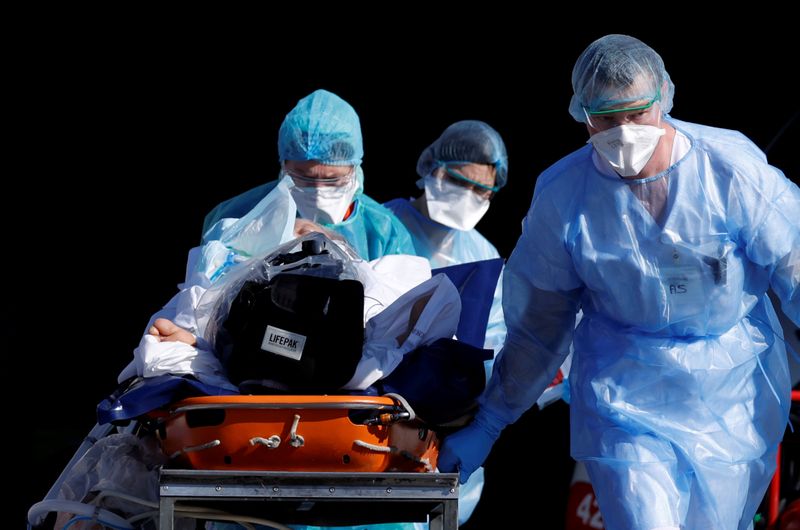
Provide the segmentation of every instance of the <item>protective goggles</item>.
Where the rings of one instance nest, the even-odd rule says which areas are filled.
[[[659,102],[661,97],[660,88],[654,97],[644,104],[636,106],[616,108],[601,110],[590,110],[585,106],[581,106],[587,119],[587,123],[593,127],[600,122],[604,121],[604,118],[610,118],[610,115],[629,112],[638,112],[647,111],[653,107],[655,103]]]
[[[312,187],[335,186],[339,187],[347,185],[355,178],[356,170],[356,166],[354,166],[344,175],[325,177],[309,176],[300,174],[293,170],[282,168],[281,172],[281,176],[287,175],[292,178],[295,184],[300,187]]]
[[[601,115],[617,113],[622,112],[628,112],[635,111],[646,110],[652,107],[660,98],[660,94],[659,94],[647,103],[643,105],[631,107],[627,107],[604,110],[592,111],[585,107],[584,106],[584,111],[589,115]]]
[[[500,188],[497,186],[489,186],[475,181],[463,175],[454,169],[444,166],[445,174],[456,184],[465,187],[471,188],[474,193],[483,198],[487,199],[491,199]]]

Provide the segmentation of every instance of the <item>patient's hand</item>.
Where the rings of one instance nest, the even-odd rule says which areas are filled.
[[[319,232],[325,235],[330,239],[344,241],[344,238],[339,234],[327,229],[320,225],[312,221],[306,219],[296,218],[294,226],[294,233],[295,237],[301,237],[313,232]]]
[[[162,318],[158,318],[148,331],[149,334],[156,337],[160,342],[183,342],[192,346],[197,346],[197,339],[195,335],[177,325],[169,319]]]

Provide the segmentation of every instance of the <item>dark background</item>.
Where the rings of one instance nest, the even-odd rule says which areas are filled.
[[[5,194],[6,223],[14,236],[5,261],[8,295],[5,306],[7,379],[25,386],[11,394],[6,430],[19,449],[6,454],[28,470],[15,479],[13,522],[20,522],[26,508],[44,495],[94,421],[94,405],[115,388],[117,374],[129,361],[149,316],[171,297],[183,276],[186,251],[198,243],[203,215],[218,202],[277,176],[277,139],[279,124],[298,99],[318,88],[330,89],[352,104],[360,116],[364,139],[365,192],[379,201],[416,194],[416,156],[452,122],[463,119],[482,119],[501,132],[510,157],[509,182],[478,227],[507,258],[515,242],[539,172],[586,141],[586,130],[568,115],[571,70],[577,56],[593,39],[614,31],[635,35],[659,51],[676,86],[673,117],[741,131],[765,149],[799,111],[795,74],[799,49],[795,38],[768,25],[734,28],[714,22],[667,31],[636,25],[599,28],[595,31],[562,30],[557,38],[543,36],[543,21],[527,30],[505,33],[497,28],[483,35],[454,26],[435,30],[411,25],[400,32],[379,27],[296,28],[278,35],[271,29],[243,30],[231,37],[211,27],[182,27],[180,33],[142,26],[71,31],[41,47],[14,80],[20,92],[14,108],[24,116],[10,146],[25,160],[15,178],[22,190]],[[488,462],[485,497],[467,528],[497,528],[499,519],[530,521],[529,527],[558,528],[570,474],[566,407],[560,404],[540,414],[530,413],[505,431]],[[769,151],[769,160],[797,182],[799,178],[797,119]]]

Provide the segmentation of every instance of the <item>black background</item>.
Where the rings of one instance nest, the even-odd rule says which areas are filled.
[[[586,141],[586,131],[566,113],[571,93],[570,76],[575,59],[592,40],[613,31],[635,35],[659,51],[676,86],[673,117],[742,131],[764,149],[799,110],[795,77],[799,50],[793,35],[756,23],[736,28],[714,22],[668,30],[648,25],[604,26],[588,31],[560,28],[558,37],[544,36],[545,20],[524,30],[504,32],[490,16],[483,32],[464,31],[470,26],[410,24],[402,30],[385,29],[381,24],[295,27],[276,34],[277,20],[260,28],[219,27],[175,19],[167,26],[113,23],[59,33],[18,63],[22,66],[13,83],[19,92],[12,107],[22,117],[9,147],[24,162],[10,175],[23,191],[5,194],[7,228],[13,235],[4,262],[8,289],[5,310],[7,379],[24,384],[22,393],[10,393],[6,430],[18,448],[6,454],[24,465],[12,519],[18,524],[25,508],[43,496],[94,421],[94,405],[116,387],[116,375],[128,363],[149,316],[171,297],[183,275],[186,251],[198,243],[203,216],[215,203],[277,176],[277,132],[281,121],[297,100],[319,87],[333,91],[353,105],[362,120],[366,193],[379,201],[416,194],[416,157],[450,122],[480,118],[498,130],[506,142],[510,161],[509,181],[477,228],[507,257],[513,248],[539,172]],[[559,404],[541,414],[531,413],[505,431],[488,462],[485,497],[467,528],[497,528],[499,519],[530,521],[528,527],[557,528],[563,514],[569,472],[566,407]],[[769,152],[770,161],[797,182],[800,177],[796,121]],[[35,35],[19,46],[34,45]]]

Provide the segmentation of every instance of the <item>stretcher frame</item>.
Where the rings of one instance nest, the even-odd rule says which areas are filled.
[[[159,529],[173,530],[175,511],[182,508],[198,506],[243,514],[263,516],[291,524],[317,524],[338,525],[371,524],[396,521],[428,521],[430,530],[457,530],[458,473],[427,473],[389,472],[367,473],[230,471],[162,469],[160,475]]]

